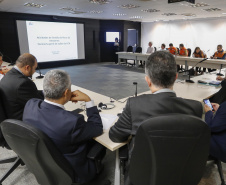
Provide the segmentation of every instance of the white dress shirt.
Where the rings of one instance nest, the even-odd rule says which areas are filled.
[[[47,103],[49,103],[49,104],[57,106],[63,109],[65,109],[64,105],[56,103],[50,101],[45,99],[44,101]],[[92,100],[88,102],[86,102],[86,108],[90,108],[95,106],[94,101]]]
[[[145,53],[150,53],[150,54],[154,53],[154,47],[152,46],[153,47],[148,47],[147,52]]]

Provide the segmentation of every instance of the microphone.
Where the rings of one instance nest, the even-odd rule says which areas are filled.
[[[41,71],[38,65],[37,66],[37,67],[39,71],[39,76],[36,77],[36,79],[42,79],[44,77],[41,73]]]
[[[203,62],[204,61],[208,59],[209,58],[204,58],[204,59],[197,63],[194,67],[196,67],[197,64],[198,66],[198,64]]]
[[[190,83],[194,83],[194,81],[190,79],[190,69],[188,70],[189,74],[189,79],[186,80],[186,82]],[[204,58],[204,59],[200,61],[193,67],[192,66],[192,70],[194,68],[199,64],[208,59],[209,58]]]
[[[133,82],[133,85],[136,85],[135,96],[136,98],[137,96],[137,85],[138,83],[137,82]]]

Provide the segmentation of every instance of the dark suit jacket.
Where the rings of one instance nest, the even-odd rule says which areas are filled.
[[[35,98],[44,99],[44,97],[42,91],[38,91],[36,86],[32,80],[25,76],[15,69],[14,68],[7,72],[7,73],[0,82],[0,89],[4,107],[5,107],[6,114],[7,118],[14,119],[22,120],[23,112],[25,105],[30,98]]]
[[[222,81],[221,84],[221,89],[215,94],[210,99],[211,102],[221,104],[225,101],[226,101],[226,79]]]
[[[130,135],[135,136],[138,129],[141,123],[145,120],[153,116],[160,116],[166,114],[177,113],[193,115],[201,118],[203,110],[202,105],[200,102],[193,100],[189,100],[176,97],[176,94],[172,92],[164,92],[156,94],[142,95],[137,97],[128,99],[126,106],[122,114],[119,119],[115,124],[115,125],[110,128],[109,135],[110,139],[114,142],[122,142],[127,141]],[[134,137],[133,137],[130,144],[129,148],[130,156],[133,149]]]
[[[225,102],[221,104],[215,115],[214,116],[212,111],[208,111],[205,116],[205,120],[211,131],[211,135],[210,154],[213,156],[221,160],[221,161],[226,162],[226,102]]]
[[[23,121],[41,130],[51,138],[58,148],[73,167],[76,175],[77,182],[82,183],[89,181],[94,178],[96,174],[96,170],[94,162],[90,160],[86,157],[88,152],[88,141],[94,137],[101,135],[103,131],[102,123],[97,107],[88,108],[87,111],[88,121],[85,123],[83,115],[73,113],[65,110],[57,106],[47,103],[42,100],[38,99],[32,99],[27,102],[24,110]]]

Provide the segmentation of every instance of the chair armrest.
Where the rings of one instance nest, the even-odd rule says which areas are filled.
[[[128,146],[126,145],[122,146],[124,147],[119,148],[119,158],[120,160],[124,160],[124,161],[128,160]]]
[[[95,143],[92,147],[87,155],[87,158],[94,160],[99,159],[101,159],[105,156],[106,152],[106,148],[102,145],[98,143]]]
[[[98,175],[102,170],[103,169],[102,160],[104,157],[106,153],[106,148],[102,145],[96,142],[92,147],[89,152],[87,156],[87,158],[92,159],[90,160],[94,160],[97,172]]]

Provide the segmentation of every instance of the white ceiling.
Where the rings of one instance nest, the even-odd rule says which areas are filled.
[[[110,3],[101,5],[97,4],[90,3],[89,0],[4,0],[0,0],[0,11],[7,12],[27,13],[32,14],[37,14],[57,16],[77,17],[82,18],[104,19],[119,20],[131,20],[143,22],[152,22],[158,20],[179,20],[186,19],[209,18],[216,18],[226,16],[226,7],[226,0],[196,0],[196,3],[206,3],[210,6],[193,8],[194,7],[189,6],[190,4],[185,2],[168,4],[168,0],[110,0]],[[31,3],[44,4],[45,6],[41,8],[27,7],[23,5],[28,2]],[[72,14],[64,10],[59,9],[65,7],[74,9],[85,13],[79,14]],[[122,9],[117,6],[128,4],[139,6],[138,8],[128,9]],[[205,11],[202,9],[207,9],[208,8],[220,8],[222,11],[210,12]],[[149,13],[141,11],[148,9],[155,9],[160,10],[159,12]],[[180,14],[189,13],[195,14],[195,17],[187,17]],[[174,13],[178,15],[169,16],[161,15],[165,13]],[[90,11],[104,11],[100,14],[94,13],[90,13]],[[131,18],[134,16],[142,16],[142,18],[137,19]],[[120,14],[127,14],[122,16],[116,16],[112,14]]]

